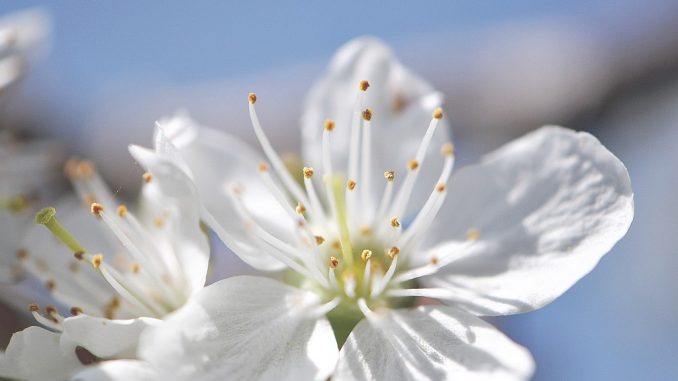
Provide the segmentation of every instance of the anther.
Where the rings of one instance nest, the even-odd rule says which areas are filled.
[[[77,176],[80,176],[84,178],[89,178],[94,174],[95,170],[94,164],[91,161],[87,160],[83,160],[78,163],[76,167],[76,172]]]
[[[400,249],[398,247],[394,246],[389,249],[388,249],[387,253],[388,257],[392,260],[400,253]]]
[[[104,210],[103,206],[100,204],[95,202],[91,204],[90,209],[92,213],[93,214],[100,217]]]
[[[77,169],[79,162],[76,158],[69,158],[64,165],[63,169],[66,176],[70,178],[74,178],[77,174]]]
[[[391,226],[395,228],[397,228],[401,226],[400,222],[398,218],[399,217],[392,217],[390,221]]]
[[[83,313],[83,310],[79,307],[75,306],[70,308],[70,312],[72,316],[77,316]]]
[[[331,243],[331,248],[338,251],[341,250],[341,243],[338,241],[336,240]]]
[[[370,250],[364,249],[361,254],[361,258],[363,262],[367,262],[371,257],[372,255],[372,251]]]
[[[250,104],[255,104],[257,100],[257,97],[255,93],[252,92],[248,94],[248,100]]]
[[[45,286],[49,292],[55,289],[56,288],[56,284],[54,280],[50,279],[45,282]]]
[[[160,216],[156,216],[153,221],[154,225],[158,228],[162,228],[164,226],[165,220]]]
[[[315,241],[317,245],[321,245],[325,242],[325,238],[321,236],[317,235],[315,237]]]
[[[395,172],[391,170],[387,171],[385,171],[384,174],[385,179],[390,182],[394,181],[395,176]]]
[[[126,205],[122,204],[117,207],[117,214],[121,217],[125,217],[128,211]]]
[[[443,116],[443,112],[441,108],[439,107],[435,109],[432,114],[433,118],[437,119],[441,119]]]
[[[298,202],[295,208],[296,213],[302,215],[306,212],[306,208],[303,203],[299,202]]]
[[[136,274],[139,273],[140,269],[140,264],[135,262],[131,265],[131,269],[132,273]]]
[[[268,168],[268,164],[264,162],[260,162],[262,163],[259,163],[258,168],[259,172],[267,172],[269,167]]]
[[[311,167],[304,167],[303,170],[303,174],[305,178],[310,179],[314,174],[314,169]]]
[[[443,145],[441,149],[441,154],[446,157],[448,157],[454,155],[454,148],[453,144],[448,142]]]
[[[480,236],[480,230],[476,228],[472,228],[468,230],[466,234],[467,239],[473,241],[477,240]]]
[[[27,249],[23,248],[19,248],[16,253],[16,257],[19,261],[23,261],[28,257],[28,253]]]
[[[28,307],[29,312],[38,312],[40,309],[39,305],[35,303],[30,303]]]
[[[91,262],[92,266],[97,269],[100,268],[101,265],[103,261],[103,255],[99,254],[92,256]]]
[[[153,177],[151,173],[147,172],[145,172],[144,174],[143,172],[142,178],[145,183],[150,183],[152,181]]]
[[[350,189],[350,191],[354,190],[357,184],[358,183],[354,180],[353,179],[349,179],[346,184],[349,191]]]
[[[53,318],[57,315],[57,311],[56,307],[50,305],[45,307],[45,311],[47,315]]]
[[[445,191],[446,189],[446,185],[444,183],[441,183],[437,184],[436,188],[435,188],[437,192],[441,193]]]
[[[365,236],[369,236],[372,232],[372,231],[371,227],[367,226],[362,226],[359,231],[361,235]]]
[[[373,112],[372,109],[368,108],[362,112],[362,116],[364,120],[369,121],[371,120]]]
[[[339,260],[336,257],[332,256],[330,258],[329,264],[332,269],[337,268],[339,264]]]
[[[412,171],[416,170],[419,166],[419,161],[415,160],[417,159],[411,159],[407,164],[407,168]]]
[[[439,261],[437,257],[436,256],[432,256],[430,259],[430,263],[435,266],[436,265],[437,265]]]
[[[83,251],[77,251],[74,253],[74,257],[78,260],[82,260],[84,258],[85,252]]]
[[[360,90],[364,92],[365,91],[369,88],[370,85],[368,81],[366,80],[361,80],[359,86]]]
[[[329,132],[331,132],[335,127],[335,123],[333,120],[329,119],[326,119],[324,123],[324,129]]]

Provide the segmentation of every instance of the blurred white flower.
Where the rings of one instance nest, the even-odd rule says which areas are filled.
[[[447,139],[441,129],[442,110],[435,109],[437,96],[429,86],[402,68],[388,50],[376,41],[360,39],[349,44],[338,52],[325,79],[313,89],[304,121],[304,154],[319,169],[303,168],[303,188],[294,180],[262,131],[255,109],[256,95],[249,95],[251,121],[270,165],[240,141],[180,117],[159,123],[155,138],[155,152],[132,145],[131,154],[167,188],[177,186],[177,179],[189,178],[192,195],[202,203],[202,217],[234,252],[253,266],[264,270],[289,269],[287,284],[259,277],[233,277],[205,288],[169,319],[143,333],[138,355],[177,378],[202,376],[250,379],[455,379],[527,379],[534,371],[530,353],[475,316],[512,314],[534,310],[552,301],[585,275],[628,229],[633,215],[633,200],[628,174],[622,163],[589,134],[548,126],[522,137],[450,177],[455,153],[450,142],[441,145],[437,177],[427,175],[438,150],[430,147]],[[374,92],[375,109],[365,108],[365,95]],[[345,103],[352,104],[351,86],[357,94],[352,113]],[[426,131],[420,127],[430,112],[433,116]],[[395,188],[401,177],[393,169],[407,169],[400,186]],[[323,114],[343,122],[324,121]],[[434,298],[446,304],[429,305]]]
[[[26,63],[27,55],[36,50],[40,45],[44,45],[46,37],[49,32],[49,19],[44,12],[38,9],[34,9],[9,15],[0,19],[0,92],[4,91],[10,85],[20,78],[24,71]]]
[[[65,169],[81,200],[64,200],[59,209],[66,212],[57,219],[55,208],[45,208],[36,215],[36,222],[46,226],[67,249],[48,235],[44,227],[35,227],[27,239],[25,248],[21,250],[21,270],[42,281],[58,304],[41,310],[35,303],[29,307],[34,317],[44,328],[30,327],[13,335],[6,352],[0,359],[0,376],[26,380],[63,379],[84,366],[110,359],[134,359],[139,333],[181,306],[195,293],[204,286],[208,263],[209,249],[206,235],[199,225],[198,209],[192,198],[187,198],[186,185],[167,188],[161,192],[148,174],[144,174],[145,183],[137,215],[123,205],[116,205],[114,196],[88,161],[69,160]],[[146,366],[128,361],[104,366],[109,369]],[[68,318],[60,311],[70,311]]]

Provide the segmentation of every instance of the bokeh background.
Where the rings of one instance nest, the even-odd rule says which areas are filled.
[[[211,1],[174,2],[60,1],[0,2],[0,16],[39,5],[51,20],[51,32],[41,55],[32,59],[23,82],[0,105],[0,125],[18,126],[31,134],[60,139],[68,151],[94,160],[112,187],[125,197],[136,193],[140,171],[126,152],[127,143],[149,144],[155,119],[186,108],[198,120],[253,141],[244,95],[255,90],[261,98],[260,115],[275,124],[267,129],[279,150],[297,152],[300,142],[296,131],[306,90],[339,46],[357,35],[372,34],[390,43],[402,61],[431,81],[446,97],[445,108],[452,124],[461,165],[538,126],[556,123],[593,133],[628,166],[635,192],[636,218],[627,236],[603,259],[597,268],[557,301],[537,312],[495,320],[513,339],[531,349],[538,363],[536,380],[678,380],[678,21],[678,1],[595,1],[568,0],[493,2],[463,1],[238,2],[234,3]],[[220,261],[229,269],[216,277],[245,269],[221,247]],[[6,330],[14,326],[6,312],[0,322]]]

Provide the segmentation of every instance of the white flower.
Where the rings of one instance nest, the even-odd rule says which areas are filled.
[[[139,333],[186,303],[189,298],[204,286],[208,263],[209,248],[206,235],[201,229],[194,200],[186,197],[186,187],[174,187],[161,191],[154,183],[151,176],[146,174],[139,211],[136,215],[124,205],[116,205],[114,196],[97,174],[90,162],[71,160],[66,165],[66,170],[81,200],[66,200],[59,209],[65,211],[58,220],[55,208],[45,208],[37,214],[35,221],[46,226],[64,245],[50,238],[43,226],[38,227],[29,235],[21,260],[22,270],[42,281],[57,303],[42,310],[35,304],[29,307],[36,320],[48,330],[38,327],[30,327],[13,335],[6,352],[0,359],[0,376],[28,380],[64,379],[85,366],[111,359],[134,359]],[[104,369],[123,369],[129,364],[133,368],[147,366],[127,361],[114,364],[105,364]],[[86,374],[96,374],[97,370],[88,369]]]
[[[161,188],[177,186],[177,179],[189,177],[192,195],[202,203],[202,217],[237,255],[258,269],[288,269],[287,284],[260,277],[233,277],[205,288],[162,324],[143,332],[138,355],[175,378],[296,379],[482,379],[523,380],[534,372],[531,354],[477,317],[528,312],[551,302],[592,269],[601,257],[625,234],[633,217],[633,199],[628,174],[622,163],[591,135],[549,126],[522,137],[450,177],[455,153],[441,128],[442,111],[426,100],[438,98],[428,86],[405,70],[380,43],[370,39],[351,42],[337,54],[326,77],[311,93],[310,109],[305,116],[304,153],[315,166],[303,169],[304,187],[293,180],[262,130],[255,109],[256,95],[249,95],[250,116],[268,162],[240,141],[180,117],[160,123],[155,136],[155,152],[132,145],[131,154],[158,179]],[[403,90],[406,109],[392,108],[393,87]],[[350,82],[357,97],[351,119],[343,102],[354,103],[345,84]],[[376,91],[373,100],[380,108],[366,109],[365,95]],[[434,178],[422,175],[436,162],[440,169]],[[422,114],[433,114],[427,129],[422,129]],[[418,305],[429,299],[436,299],[445,304]],[[333,117],[344,122],[327,121],[321,124],[321,116]],[[415,144],[410,137],[420,135]]]
[[[42,10],[35,9],[26,11],[14,13],[0,19],[0,93],[22,76],[25,69],[27,55],[43,44],[49,29],[49,19]]]

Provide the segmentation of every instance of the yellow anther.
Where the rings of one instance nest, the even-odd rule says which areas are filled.
[[[440,183],[436,185],[436,191],[440,193],[444,192],[446,189],[446,185],[444,183]]]
[[[360,90],[364,92],[365,91],[369,88],[370,85],[368,81],[366,80],[361,80],[359,86]]]
[[[38,312],[40,309],[39,305],[35,303],[30,303],[28,307],[29,312]]]
[[[367,262],[371,257],[372,255],[372,251],[370,250],[364,249],[361,254],[361,258],[363,262]]]
[[[432,256],[430,259],[431,266],[432,265],[437,265],[439,260],[438,259],[436,256]]]
[[[394,181],[395,176],[395,172],[391,170],[387,171],[385,171],[384,174],[385,179],[390,182]]]
[[[395,228],[397,228],[401,226],[400,222],[398,218],[399,217],[392,217],[390,221],[391,226]]]
[[[324,123],[324,129],[331,132],[335,127],[335,123],[333,120],[329,119],[326,119]]]
[[[95,202],[90,205],[90,209],[93,214],[100,217],[104,210],[103,206],[100,204]]]
[[[126,205],[122,204],[117,207],[117,214],[121,217],[125,217],[128,211]]]
[[[331,255],[329,262],[330,267],[333,268],[333,269],[338,267],[339,263],[339,261],[336,257],[332,256]]]
[[[147,172],[145,172],[144,174],[143,172],[142,178],[145,183],[150,183],[152,181],[153,177],[151,173]]]
[[[394,246],[389,249],[388,249],[387,253],[388,257],[392,260],[400,253],[400,249],[398,247]]]
[[[103,255],[99,254],[92,256],[91,262],[92,266],[97,269],[100,268],[101,265],[103,261]]]
[[[325,238],[321,236],[317,235],[315,237],[315,241],[317,245],[321,245],[325,242]]]
[[[369,121],[371,120],[373,113],[372,109],[368,108],[362,112],[362,116],[364,120]]]
[[[453,144],[448,142],[443,145],[441,149],[441,154],[446,157],[448,157],[454,155],[455,152]]]
[[[75,306],[70,308],[70,312],[72,316],[77,316],[83,313],[83,310],[79,307],[78,307]]]
[[[306,209],[303,203],[299,202],[298,202],[295,209],[296,213],[302,215],[306,212]]]
[[[304,167],[303,170],[303,174],[305,178],[310,179],[314,174],[314,169],[311,167]]]
[[[258,170],[263,173],[268,171],[268,164],[264,162],[260,162],[258,166]]]
[[[136,274],[139,273],[140,269],[140,267],[139,263],[136,263],[136,262],[131,265],[131,269],[132,273]]]
[[[93,163],[91,161],[87,160],[83,160],[78,163],[76,167],[76,172],[77,176],[80,176],[84,178],[89,178],[93,175],[95,171],[95,167]]]
[[[439,107],[435,109],[432,114],[433,118],[437,119],[441,119],[443,116],[443,112],[441,108]]]
[[[408,169],[413,171],[417,169],[419,167],[419,163],[416,159],[412,159],[407,163],[407,167]]]
[[[341,243],[339,241],[335,240],[336,241],[332,241],[331,246],[331,248],[338,251],[341,250]]]
[[[164,226],[165,222],[165,220],[160,216],[156,216],[153,221],[154,225],[158,228],[162,228]]]
[[[248,100],[250,104],[255,104],[257,100],[257,95],[253,92],[252,92],[248,94]]]
[[[353,179],[349,179],[346,184],[349,191],[350,189],[350,191],[354,190],[357,184],[358,183],[354,180]]]
[[[480,230],[476,228],[472,228],[468,230],[466,234],[467,239],[473,241],[477,240],[480,236]]]
[[[362,226],[359,231],[360,231],[360,234],[364,236],[368,236],[371,235],[372,231],[371,227],[367,226]]]

